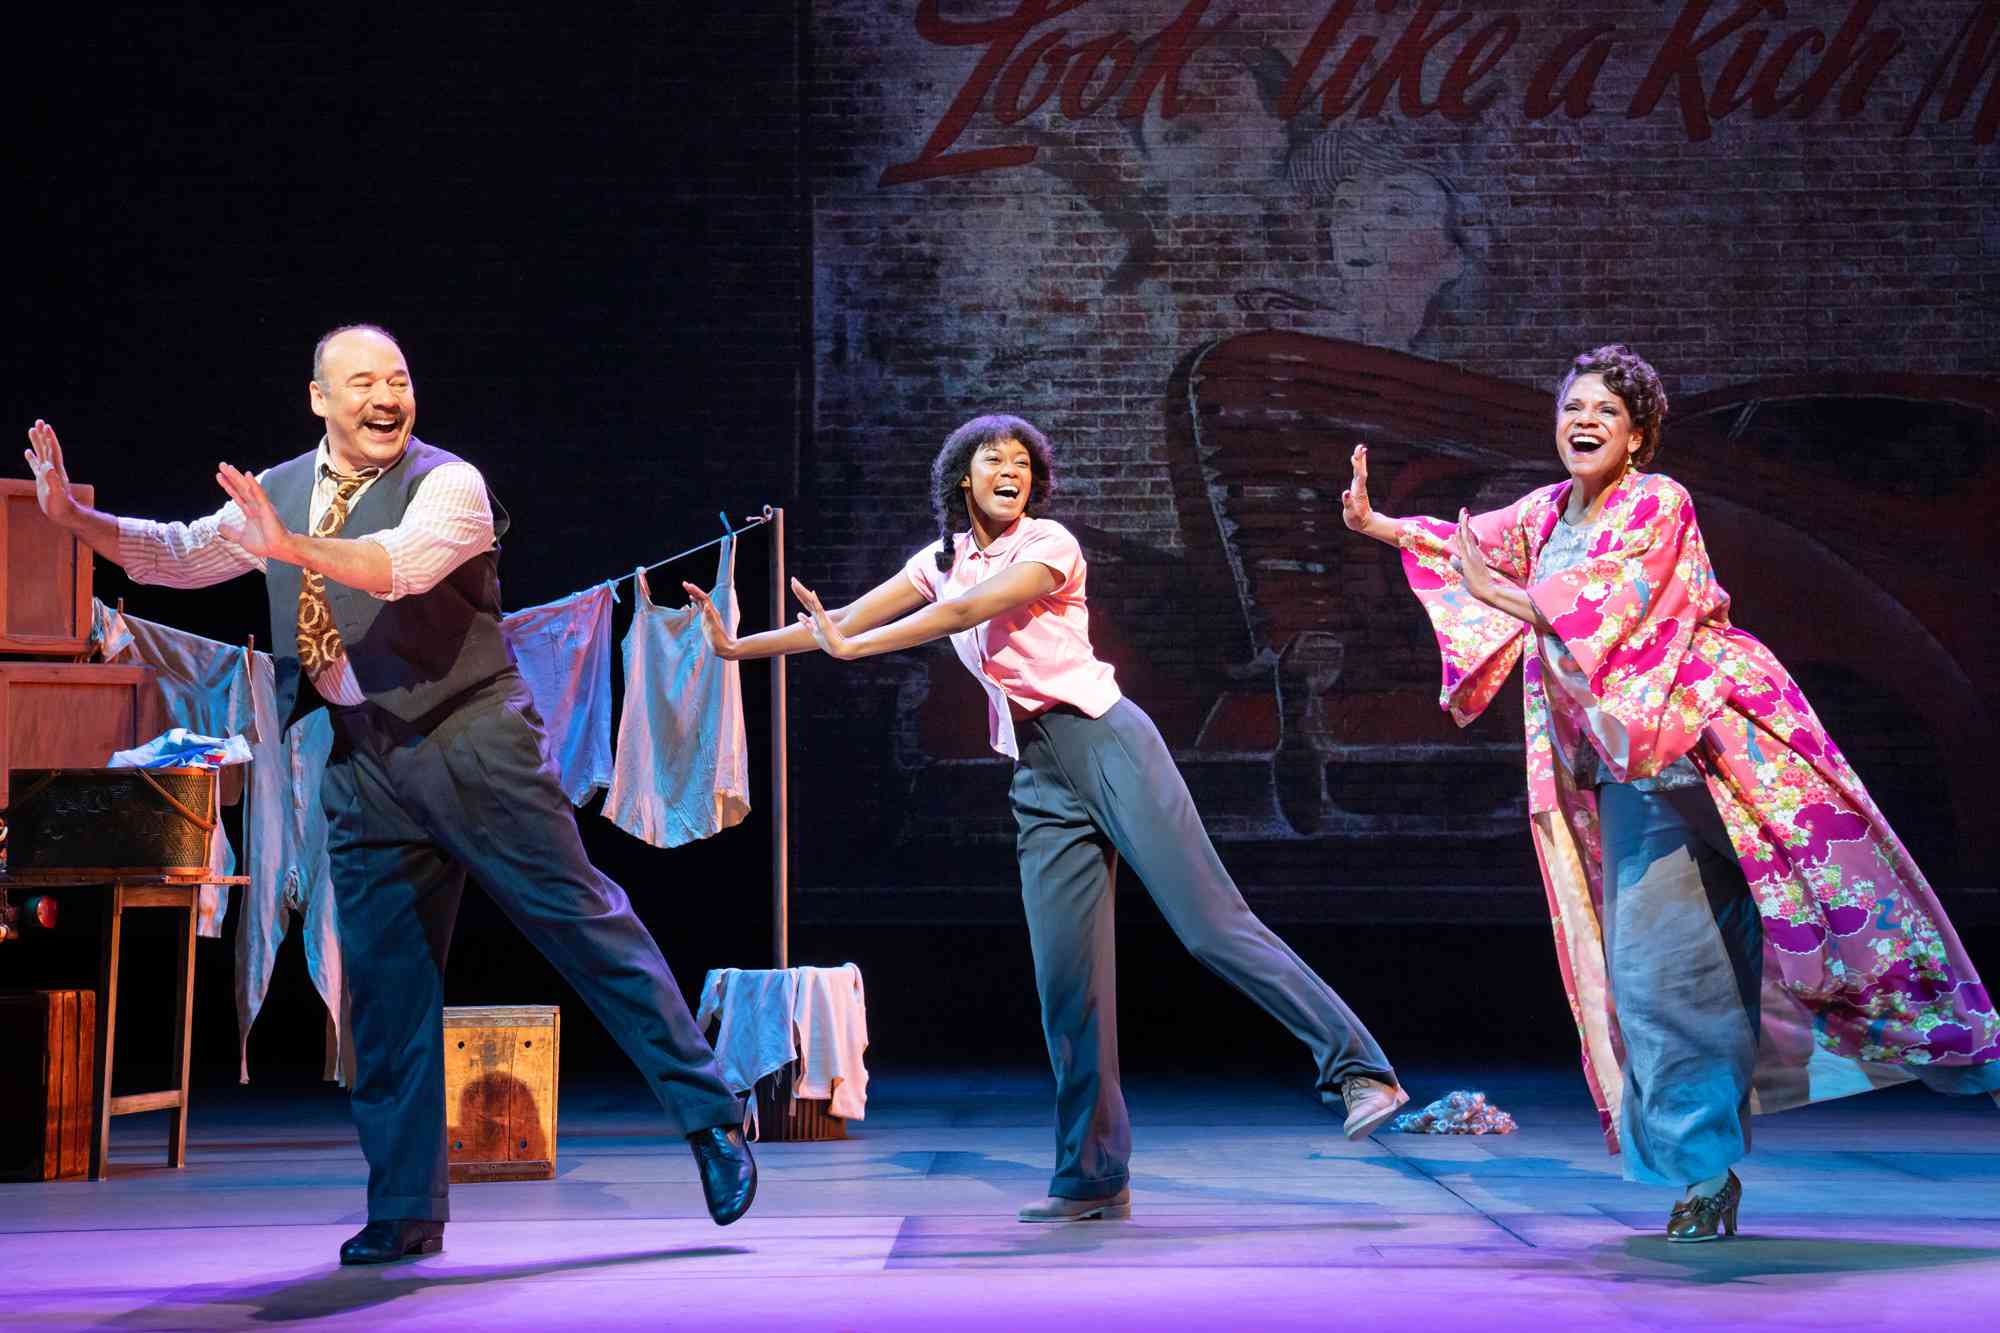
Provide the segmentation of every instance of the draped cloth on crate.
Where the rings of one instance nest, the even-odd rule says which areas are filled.
[[[849,1120],[865,1118],[867,1077],[862,1055],[868,1045],[865,994],[860,969],[852,962],[835,968],[799,967],[784,969],[715,969],[706,974],[695,1022],[705,1032],[715,1024],[713,1043],[728,1086],[733,1092],[747,1093],[763,1078],[796,1063],[792,1093],[801,1100],[828,1100],[830,1113]],[[756,1129],[756,1098],[746,1098],[746,1124]]]

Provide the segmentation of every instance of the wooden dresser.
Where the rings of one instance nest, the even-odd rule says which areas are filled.
[[[9,803],[9,773],[16,768],[101,767],[113,751],[132,747],[164,731],[168,724],[149,667],[85,662],[91,647],[93,552],[81,540],[49,523],[40,513],[32,480],[0,477],[0,811]],[[73,489],[86,504],[94,500],[93,488],[73,483]]]

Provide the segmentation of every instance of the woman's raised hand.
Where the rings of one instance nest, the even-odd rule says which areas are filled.
[[[704,635],[712,649],[720,659],[731,660],[736,656],[737,641],[730,633],[720,613],[706,593],[692,584],[684,581],[682,586],[690,604],[698,609]]]
[[[1365,533],[1373,513],[1367,489],[1367,453],[1365,445],[1356,445],[1351,454],[1352,479],[1349,487],[1342,492],[1341,499],[1344,524],[1352,530]]]
[[[1489,604],[1495,580],[1472,527],[1469,512],[1461,507],[1454,543],[1457,554],[1451,558],[1450,564],[1463,578],[1466,592],[1476,600]]]
[[[816,593],[795,577],[789,581],[792,591],[806,610],[798,614],[798,622],[808,630],[821,650],[834,658],[847,659],[860,655],[852,650],[851,643],[826,611]]]

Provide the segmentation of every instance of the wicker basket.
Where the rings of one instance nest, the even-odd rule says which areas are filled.
[[[100,870],[199,873],[208,869],[210,835],[216,824],[216,771],[210,768],[174,767],[164,768],[13,769],[10,774],[11,803],[4,812],[6,868],[11,873],[39,870]]]
[[[755,1087],[758,1122],[757,1139],[768,1142],[791,1141],[801,1142],[839,1140],[848,1138],[845,1118],[830,1113],[830,1101],[823,1099],[802,1099],[795,1096],[793,1077],[797,1066],[795,1062],[759,1080]]]

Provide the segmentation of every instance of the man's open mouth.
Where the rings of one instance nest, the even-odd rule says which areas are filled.
[[[365,420],[362,424],[365,429],[373,433],[385,435],[392,435],[401,429],[402,420],[399,416],[395,418],[374,418]]]

